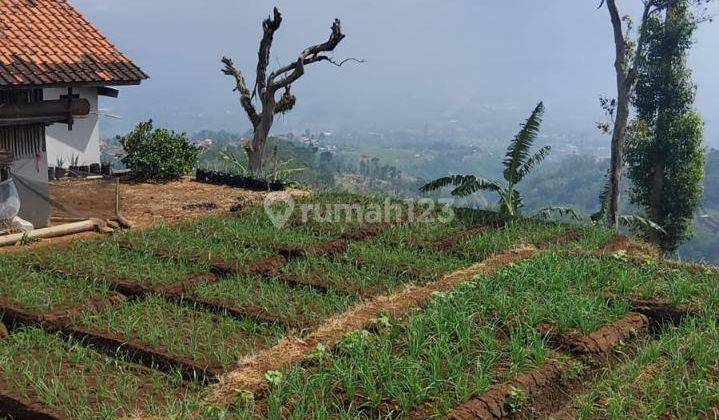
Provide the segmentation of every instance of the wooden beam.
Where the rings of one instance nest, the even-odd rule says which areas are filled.
[[[0,236],[0,247],[13,245],[21,241],[24,237],[30,239],[38,238],[39,239],[44,239],[63,236],[96,230],[101,223],[97,220],[94,219],[90,220],[66,224],[41,229],[37,229],[27,233],[21,233],[4,236]]]
[[[103,96],[114,98],[118,98],[119,94],[119,90],[112,88],[101,86],[102,87],[98,87],[97,91],[98,95]]]
[[[63,117],[66,119],[68,115],[77,116],[84,116],[90,114],[90,104],[88,100],[76,98],[69,100],[64,99],[58,100],[52,100],[23,104],[0,104],[0,121],[9,120],[53,119]]]

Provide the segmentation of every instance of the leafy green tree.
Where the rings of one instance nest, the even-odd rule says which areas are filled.
[[[505,183],[472,175],[452,175],[440,178],[425,184],[419,191],[424,192],[434,191],[449,186],[456,187],[450,192],[454,196],[464,197],[480,191],[489,191],[499,193],[499,212],[513,216],[519,215],[522,205],[522,198],[516,187],[532,170],[538,164],[544,160],[551,150],[549,146],[544,146],[532,154],[530,150],[539,132],[545,107],[541,101],[523,125],[521,130],[510,143],[503,164],[504,168],[503,175]]]
[[[702,198],[705,158],[703,144],[703,121],[693,107],[696,89],[687,62],[688,52],[692,45],[692,37],[697,25],[689,0],[670,0],[662,14],[653,15],[648,19],[646,29],[646,47],[640,52],[644,55],[639,72],[635,97],[633,102],[638,115],[631,125],[625,148],[626,159],[633,184],[631,201],[645,209],[649,218],[663,228],[665,233],[650,230],[643,233],[647,238],[661,246],[665,251],[674,251],[680,243],[691,237],[693,229],[693,215]]]
[[[135,175],[142,179],[160,181],[175,179],[190,172],[196,166],[199,154],[199,149],[193,145],[184,133],[177,133],[163,128],[153,129],[153,121],[149,120],[138,124],[127,136],[117,136],[117,140],[121,143],[126,153],[122,160],[125,165],[132,170]]]

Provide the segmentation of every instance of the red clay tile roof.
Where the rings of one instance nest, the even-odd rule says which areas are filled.
[[[112,85],[137,83],[149,77],[120,52],[65,0],[0,0],[0,87],[41,86],[92,83]]]

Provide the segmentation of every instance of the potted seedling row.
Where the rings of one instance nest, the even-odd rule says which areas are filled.
[[[231,186],[237,188],[249,189],[255,191],[281,191],[285,189],[285,184],[281,181],[277,180],[270,182],[266,180],[222,172],[202,169],[197,169],[195,179],[199,182],[210,183],[210,184]]]

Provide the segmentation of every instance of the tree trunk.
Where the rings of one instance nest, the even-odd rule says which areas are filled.
[[[650,215],[653,222],[663,225],[664,223],[664,212],[663,212],[665,165],[663,158],[657,156],[657,161],[653,164],[652,175],[652,184],[650,196]],[[650,240],[656,244],[660,244],[660,233],[653,230],[650,233]]]
[[[275,103],[274,98],[267,98],[267,100],[263,101],[263,105],[260,124],[255,128],[254,135],[250,150],[248,152],[249,169],[254,176],[259,177],[263,176],[263,162],[266,144],[272,126],[274,121],[274,117]]]
[[[617,109],[611,145],[611,158],[609,182],[609,201],[607,211],[607,223],[610,228],[618,229],[619,225],[619,208],[622,173],[624,163],[623,158],[624,140],[628,123],[629,115],[630,89],[626,88],[627,81],[620,75],[618,75],[619,95],[617,103]]]

